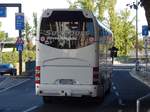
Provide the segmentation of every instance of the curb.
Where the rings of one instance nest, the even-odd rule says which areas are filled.
[[[138,73],[134,69],[129,72],[132,77],[138,80],[146,85],[149,87],[150,87],[150,78],[149,79],[146,78],[146,76],[142,76],[145,75],[146,72],[139,72]],[[150,74],[149,75],[150,75]],[[149,76],[150,77],[150,76]]]

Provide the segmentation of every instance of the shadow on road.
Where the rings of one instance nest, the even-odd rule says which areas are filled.
[[[100,103],[95,103],[91,101],[87,100],[89,99],[83,99],[85,98],[79,99],[70,98],[66,99],[57,99],[54,101],[48,104],[44,104],[40,107],[37,109],[35,110],[38,110],[33,112],[51,112],[49,111],[54,112],[95,112],[97,109],[100,104],[101,106],[102,101],[98,102]]]

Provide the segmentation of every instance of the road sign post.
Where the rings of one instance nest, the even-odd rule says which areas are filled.
[[[5,14],[6,16],[6,12],[5,11],[7,10],[3,10],[7,7],[17,7],[18,9],[18,13],[21,13],[22,11],[22,5],[17,3],[2,3],[1,5],[0,3],[0,7],[6,7],[4,8],[0,8],[0,12],[1,14],[0,15],[4,15],[2,16],[3,18]],[[19,54],[19,74],[22,74],[22,51],[20,51]],[[23,27],[19,27],[24,25],[21,24],[16,24],[20,26],[18,26],[19,34],[20,39],[21,38],[22,32]],[[20,20],[19,22],[21,22]],[[17,17],[17,19],[18,19],[18,18]],[[18,23],[18,22],[17,21],[17,23]]]
[[[147,64],[148,66],[148,46],[147,48],[148,44],[148,36],[149,34],[148,29],[148,25],[143,25],[142,28],[142,35],[144,39],[144,43],[145,55],[145,62],[146,70],[147,72],[147,66],[148,68]]]

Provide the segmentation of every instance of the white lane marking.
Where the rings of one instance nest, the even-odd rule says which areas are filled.
[[[122,99],[119,99],[118,101],[119,105],[124,105],[126,104],[123,104]]]
[[[119,96],[119,93],[117,92],[115,92],[116,96]]]
[[[37,106],[33,106],[33,107],[27,109],[21,112],[29,112],[37,108]]]
[[[2,81],[1,80],[0,85],[4,84],[6,82],[8,82],[6,81],[10,78],[8,77],[7,77]]]
[[[113,89],[116,90],[116,88],[117,87],[113,86]]]
[[[20,85],[25,82],[30,80],[31,79],[27,79],[17,84],[4,89],[0,91],[0,93],[1,93],[8,90],[9,89],[10,89],[19,85]]]

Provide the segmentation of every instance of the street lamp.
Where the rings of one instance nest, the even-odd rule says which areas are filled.
[[[138,52],[138,6],[140,5],[140,1],[139,3],[138,0],[136,0],[136,2],[131,3],[133,4],[127,4],[127,6],[129,6],[132,10],[132,8],[136,10],[136,37],[135,35],[136,39],[135,37],[136,43],[135,42],[136,53],[136,71],[140,70],[139,69],[139,65]]]

